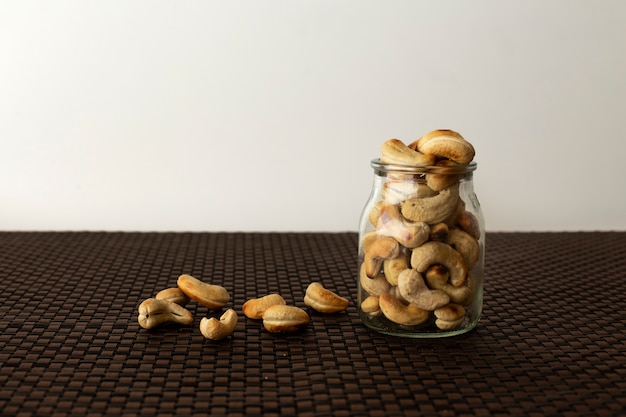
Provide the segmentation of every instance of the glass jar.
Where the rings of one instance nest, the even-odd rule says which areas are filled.
[[[385,164],[375,158],[371,163],[375,175],[371,194],[362,213],[359,226],[357,307],[361,318],[366,326],[381,333],[414,338],[434,338],[458,335],[469,331],[476,326],[481,316],[483,295],[485,234],[483,215],[473,187],[473,173],[477,166],[474,161],[466,165],[454,164],[443,166],[416,166]]]

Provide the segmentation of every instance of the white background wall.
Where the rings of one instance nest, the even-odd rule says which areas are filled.
[[[0,230],[356,231],[358,218],[369,193],[373,174],[369,163],[385,140],[396,137],[408,142],[435,128],[450,128],[461,132],[477,149],[476,191],[484,209],[488,231],[626,230],[626,133],[626,2],[621,0],[429,1],[256,0],[252,1],[0,1]]]

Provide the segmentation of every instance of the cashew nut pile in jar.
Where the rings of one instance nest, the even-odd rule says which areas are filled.
[[[477,166],[473,160],[475,153],[474,147],[458,133],[450,130],[435,130],[408,145],[397,139],[391,139],[383,143],[381,157],[370,162],[375,174],[372,192],[361,217],[359,230],[358,279],[357,307],[362,320],[367,327],[383,333],[416,338],[433,338],[462,334],[474,328],[479,321],[482,309],[485,237],[483,216],[473,188],[472,176]]]

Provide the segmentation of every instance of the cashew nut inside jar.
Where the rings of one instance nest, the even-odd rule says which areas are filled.
[[[473,176],[477,167],[474,147],[458,133],[450,130],[435,130],[408,144],[398,139],[386,140],[381,147],[381,157],[370,161],[374,174],[372,191],[360,217],[357,278],[358,282],[357,306],[361,319],[366,326],[381,333],[414,338],[433,338],[451,336],[468,332],[478,324],[482,312],[485,238],[484,219],[473,185]]]

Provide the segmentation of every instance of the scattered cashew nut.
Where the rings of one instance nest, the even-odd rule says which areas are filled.
[[[273,333],[286,332],[291,332],[296,331],[306,326],[309,322],[309,317],[306,311],[294,306],[277,304],[269,307],[263,314],[263,325],[266,330]]]
[[[178,287],[172,287],[174,288],[169,288],[159,291],[155,296],[156,299],[161,300],[165,300],[173,302],[179,305],[184,306],[188,304],[190,300]]]
[[[140,326],[146,329],[151,329],[166,323],[176,323],[185,325],[189,325],[193,324],[194,320],[193,314],[185,308],[173,302],[165,300],[158,300],[155,298],[150,298],[143,301],[138,308],[138,322]]]
[[[220,340],[232,334],[236,327],[238,320],[237,313],[232,309],[227,309],[218,321],[215,317],[208,318],[204,316],[200,323],[200,331],[205,338],[213,340]]]
[[[313,282],[307,288],[304,299],[304,303],[308,306],[322,313],[334,313],[346,310],[349,304],[349,300],[325,288],[319,282]]]
[[[247,317],[251,319],[261,319],[266,309],[273,305],[282,304],[280,305],[285,305],[286,303],[284,299],[281,295],[276,293],[272,293],[262,297],[254,299],[250,299],[245,302],[242,306],[243,314]]]
[[[188,274],[184,274],[179,276],[177,283],[179,289],[191,299],[213,310],[216,310],[224,307],[229,302],[230,298],[228,291],[222,286],[205,283],[194,277]]]

